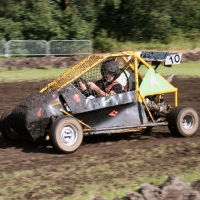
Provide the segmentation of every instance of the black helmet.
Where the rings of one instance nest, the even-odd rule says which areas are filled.
[[[113,73],[114,73],[114,79],[117,79],[120,75],[120,70],[117,65],[117,63],[113,60],[108,60],[104,62],[101,67],[101,73],[104,78],[104,72],[107,71]]]

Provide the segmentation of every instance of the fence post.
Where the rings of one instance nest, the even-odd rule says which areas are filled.
[[[10,47],[10,41],[9,41],[5,43],[5,56],[6,58],[10,58],[10,53],[9,55]]]
[[[5,42],[7,41],[3,40],[0,40],[0,56],[5,56]]]
[[[92,46],[92,42],[93,41],[89,40],[89,51],[91,55],[93,53]]]
[[[50,49],[51,51],[50,46],[50,41],[49,41],[47,42],[46,43],[46,56],[49,56],[51,54]]]

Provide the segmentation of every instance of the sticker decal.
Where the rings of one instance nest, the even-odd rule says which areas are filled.
[[[76,102],[80,102],[81,101],[79,95],[80,94],[75,94],[73,97]]]
[[[110,114],[109,112],[109,116],[115,116],[119,113],[115,110],[113,110]]]
[[[37,113],[37,115],[39,118],[42,114],[42,109],[40,108]]]
[[[107,99],[106,102],[107,103],[109,103],[111,99],[111,97]]]
[[[160,61],[164,61],[169,54],[170,56],[170,53],[168,52],[154,52],[142,51],[141,56],[145,61],[154,61],[158,60]]]
[[[52,97],[53,99],[56,98],[56,94],[52,94]]]

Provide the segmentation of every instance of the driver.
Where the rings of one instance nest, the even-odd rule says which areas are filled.
[[[102,79],[97,81],[96,83],[90,82],[88,82],[88,85],[90,89],[95,91],[98,97],[109,96],[119,93],[125,92],[122,85],[115,80],[120,76],[120,70],[117,65],[117,63],[113,60],[107,60],[102,64],[101,69]]]

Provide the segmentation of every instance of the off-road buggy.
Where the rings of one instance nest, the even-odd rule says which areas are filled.
[[[16,140],[20,138],[36,141],[49,138],[53,147],[61,153],[71,153],[78,149],[82,142],[84,135],[101,134],[136,132],[140,132],[156,126],[168,126],[170,132],[174,135],[188,137],[193,136],[197,131],[199,124],[199,117],[197,111],[190,107],[178,107],[178,100],[177,89],[170,83],[174,75],[170,76],[166,79],[157,72],[157,69],[160,64],[167,67],[180,63],[182,54],[163,52],[139,52],[126,51],[120,52],[96,54],[90,55],[60,76],[51,82],[45,87],[39,91],[34,92],[30,95],[14,108],[4,113],[1,118],[1,133],[4,138],[8,140]],[[115,80],[123,86],[123,92],[107,96],[98,97],[87,85],[88,81],[95,82],[102,78],[101,64],[110,59],[113,59],[121,69],[120,76]],[[173,105],[170,105],[164,101],[164,95],[170,93],[174,95]],[[80,80],[85,86],[85,90],[79,86]]]

